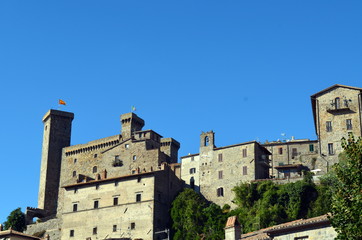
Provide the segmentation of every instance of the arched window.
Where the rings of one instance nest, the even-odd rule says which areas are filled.
[[[205,136],[204,142],[204,146],[208,146],[209,144],[209,137],[207,136]]]
[[[195,186],[195,182],[194,177],[191,177],[190,180],[190,186],[193,190]]]
[[[72,173],[73,177],[76,177],[76,171],[73,171],[73,175]]]
[[[137,158],[137,156],[135,155],[133,155],[133,158],[132,158],[134,162]]]
[[[97,171],[97,166],[94,166],[93,169],[93,173],[96,173]]]

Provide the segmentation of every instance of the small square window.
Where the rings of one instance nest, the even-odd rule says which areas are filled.
[[[94,209],[100,208],[99,207],[99,202],[100,201],[96,200],[94,202]]]
[[[140,202],[141,200],[141,193],[137,193],[139,194],[136,194],[136,202]]]
[[[132,222],[130,228],[132,230],[134,230],[136,225],[134,224],[136,223]]]
[[[128,149],[129,149],[129,144],[125,144],[125,148]]]
[[[193,174],[196,173],[196,168],[190,168],[189,172],[191,173],[189,174]]]
[[[118,197],[114,197],[113,200],[113,204],[114,206],[118,205]]]
[[[94,158],[97,158],[98,155],[96,154],[94,154]]]
[[[73,212],[76,212],[77,210],[77,208],[78,204],[76,203],[74,204],[73,205]]]

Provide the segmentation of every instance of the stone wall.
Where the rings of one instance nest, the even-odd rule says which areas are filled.
[[[38,222],[28,225],[27,224],[27,228],[25,232],[27,234],[36,236],[43,237],[47,234],[49,234],[50,240],[58,240],[60,239],[61,225],[61,219],[55,218],[42,222]]]

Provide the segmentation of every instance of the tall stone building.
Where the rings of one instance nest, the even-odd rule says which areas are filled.
[[[185,182],[187,186],[192,188],[199,192],[208,200],[222,206],[226,204],[234,206],[233,201],[234,197],[232,188],[242,181],[249,181],[259,179],[264,179],[269,177],[269,158],[270,152],[265,148],[255,141],[220,147],[215,146],[215,133],[211,131],[209,132],[203,132],[200,136],[200,153],[181,157],[181,177]]]
[[[338,156],[342,151],[341,140],[344,136],[346,138],[350,133],[357,137],[362,136],[362,96],[361,98],[362,88],[353,87],[336,84],[317,93],[311,96],[315,130],[318,137],[321,162],[324,162],[324,167],[328,170],[334,163],[338,162]]]
[[[70,146],[71,125],[74,115],[66,112],[51,110],[43,117],[44,132],[38,208],[27,208],[27,219],[29,224],[34,217],[38,217],[42,223],[28,225],[27,233],[31,234],[44,231],[50,235],[50,239],[134,239],[158,239],[163,237],[156,233],[170,227],[169,209],[173,199],[182,188],[183,184],[180,178],[180,166],[177,162],[180,144],[172,138],[164,138],[152,130],[142,130],[145,122],[134,113],[121,114],[122,132],[120,134],[78,145]]]

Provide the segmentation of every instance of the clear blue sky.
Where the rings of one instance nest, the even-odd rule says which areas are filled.
[[[62,110],[73,112],[75,116],[73,123],[72,144],[78,144],[120,133],[119,115],[130,111],[133,104],[137,107],[136,113],[146,121],[145,129],[153,129],[165,137],[173,137],[181,143],[180,156],[198,152],[200,132],[212,130],[216,131],[216,146],[222,146],[253,140],[277,140],[283,132],[289,137],[316,139],[309,96],[336,83],[362,87],[362,1],[290,1],[214,1],[210,0],[174,1],[113,1],[32,1],[2,0],[0,4],[0,81],[1,122],[0,126],[1,174],[0,222],[5,221],[10,211],[18,207],[37,206],[37,200],[43,125],[41,119],[49,109],[57,107],[59,97],[68,103]]]

